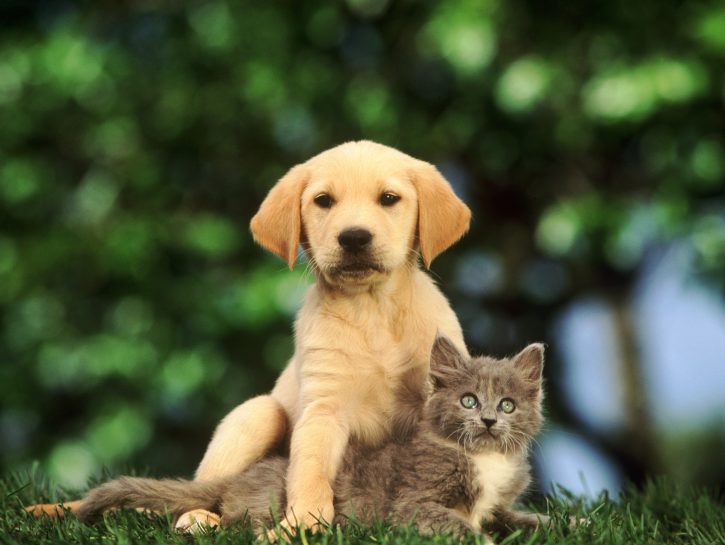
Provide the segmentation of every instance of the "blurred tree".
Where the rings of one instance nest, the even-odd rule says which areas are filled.
[[[677,237],[692,245],[709,280],[724,285],[725,213],[723,206],[723,72],[725,11],[718,3],[693,0],[672,5],[655,1],[592,3],[480,0],[429,2],[362,0],[260,4],[214,0],[179,5],[150,2],[66,2],[5,2],[0,12],[0,395],[3,401],[1,461],[5,469],[41,457],[53,473],[79,485],[100,464],[148,464],[169,473],[189,473],[201,456],[215,422],[238,401],[268,388],[292,351],[290,322],[309,278],[300,270],[293,273],[251,243],[246,224],[269,187],[291,165],[345,140],[369,137],[438,164],[474,211],[475,221],[469,236],[433,266],[458,311],[473,351],[511,352],[528,340],[552,338],[550,325],[569,303],[592,294],[611,302],[618,323],[629,423],[608,435],[589,428],[561,396],[556,349],[550,359],[552,417],[580,431],[620,462],[629,478],[639,483],[647,472],[670,468],[648,411],[640,375],[637,342],[627,316],[632,288],[652,249]]]

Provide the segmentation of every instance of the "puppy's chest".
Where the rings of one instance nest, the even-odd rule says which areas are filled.
[[[392,342],[386,345],[378,345],[370,343],[368,352],[360,352],[350,357],[344,370],[341,374],[341,390],[345,393],[348,420],[352,435],[361,439],[368,444],[376,444],[389,436],[391,432],[398,434],[411,427],[422,404],[422,397],[424,386],[423,378],[427,375],[427,360],[410,347]]]
[[[341,308],[327,306],[318,319],[310,324],[309,335],[303,335],[300,341],[303,349],[301,361],[303,388],[317,398],[330,395],[341,399],[344,413],[352,435],[361,439],[368,444],[375,444],[386,438],[393,429],[408,429],[422,403],[422,395],[435,328],[428,320],[417,319],[414,312],[393,321],[394,313],[384,305],[353,309],[348,305]],[[304,350],[307,343],[313,350]]]
[[[475,500],[468,513],[469,522],[475,529],[480,529],[481,522],[490,519],[495,509],[501,506],[510,507],[502,504],[510,502],[510,492],[520,469],[520,461],[514,457],[496,453],[485,453],[469,457],[472,485],[476,495]]]
[[[339,319],[333,321],[326,333],[324,342],[345,360],[344,369],[338,369],[343,380],[351,376],[366,383],[373,381],[382,389],[394,389],[401,377],[413,369],[422,368],[427,371],[429,355],[434,333],[431,327],[415,327],[408,322],[413,321],[410,316],[396,322],[394,327],[389,316],[377,308],[378,312],[372,313],[361,323]]]
[[[422,405],[422,395],[424,386],[422,378],[426,376],[428,363],[426,358],[421,357],[413,348],[392,344],[381,349],[371,351],[369,355],[362,354],[355,360],[351,374],[354,386],[352,395],[359,395],[365,397],[359,401],[364,405],[361,415],[365,413],[375,413],[387,422],[405,407],[407,398],[415,398],[415,405]]]

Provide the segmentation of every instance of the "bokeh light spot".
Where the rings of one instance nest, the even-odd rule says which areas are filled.
[[[35,73],[36,78],[46,81],[54,85],[56,89],[69,96],[80,96],[98,80],[104,69],[106,49],[99,44],[93,43],[85,36],[75,28],[69,25],[60,25],[52,31],[47,39],[41,43],[39,51],[41,61]]]
[[[192,28],[195,32],[201,44],[210,49],[228,49],[233,43],[235,32],[235,25],[228,6],[225,2],[219,1],[214,2],[207,2],[196,7],[189,13],[189,21]]]
[[[691,236],[692,242],[704,266],[708,269],[716,270],[725,260],[725,214],[707,214],[700,218],[695,222]]]
[[[23,159],[11,159],[5,161],[5,163],[0,169],[0,197],[6,202],[11,205],[15,205],[20,204],[30,199],[38,192],[41,187],[41,174],[36,166],[32,161]]]
[[[505,110],[512,112],[520,112],[529,110],[544,98],[548,93],[551,87],[554,72],[550,64],[538,57],[525,57],[514,62],[506,68],[496,84],[496,98],[499,105]]]
[[[53,448],[47,462],[49,476],[60,485],[79,489],[85,487],[89,478],[98,468],[98,463],[94,455],[85,443],[80,441],[64,441]]]
[[[343,37],[344,26],[339,11],[335,5],[325,5],[318,8],[311,16],[306,26],[306,31],[311,40],[319,46],[328,47],[339,45]]]
[[[137,297],[126,297],[121,300],[112,310],[110,314],[110,320],[113,326],[119,333],[134,336],[147,332],[153,324],[153,310],[147,302]]]
[[[488,253],[480,252],[476,252],[465,255],[460,259],[456,274],[456,281],[459,288],[465,293],[471,296],[482,296],[490,294],[500,290],[503,284],[504,276],[503,266],[499,257]]]
[[[0,62],[0,104],[6,104],[14,102],[20,97],[23,87],[23,80],[21,75],[13,66],[6,62]]]
[[[570,207],[565,204],[561,204],[553,207],[544,213],[538,224],[536,231],[536,240],[540,248],[554,256],[566,255],[574,246],[581,232],[581,225],[578,217],[573,208]]]
[[[101,379],[112,376],[131,378],[138,378],[147,374],[156,360],[157,354],[153,345],[147,341],[137,338],[132,340],[108,334],[100,334],[75,342],[45,342],[40,349],[36,366],[36,375],[41,384],[51,389],[80,388],[88,388],[98,383]]]
[[[353,79],[347,87],[346,103],[360,124],[367,130],[374,130],[384,128],[394,122],[397,116],[392,104],[390,94],[384,83],[375,76],[365,75]]]
[[[667,102],[685,102],[700,94],[706,88],[707,80],[706,74],[701,65],[695,61],[660,56],[634,65],[609,68],[594,76],[583,88],[583,108],[593,119],[612,122],[626,120],[640,120],[648,116]]]
[[[694,173],[701,182],[701,184],[710,187],[721,186],[725,172],[725,164],[723,147],[719,140],[711,139],[702,139],[695,147],[691,156],[691,167]]]
[[[121,406],[105,413],[94,420],[90,425],[86,433],[87,445],[96,460],[102,464],[106,465],[115,463],[128,457],[147,443],[151,436],[151,426],[146,416],[141,413],[139,409],[128,406]]]
[[[701,43],[712,49],[721,53],[725,53],[725,6],[714,3],[710,8],[701,15],[695,25],[695,35]]]
[[[186,226],[183,232],[183,241],[186,247],[198,253],[211,258],[221,258],[230,255],[239,247],[240,239],[238,229],[230,220],[218,215],[205,214],[194,217]]]
[[[9,238],[0,236],[0,275],[11,271],[17,262],[17,254],[16,247],[13,241]]]
[[[445,59],[462,75],[476,75],[490,63],[496,51],[497,43],[497,34],[489,17],[494,3],[483,1],[452,1],[441,3],[429,22],[424,28],[422,38],[423,50],[431,48]]]
[[[71,223],[84,224],[96,224],[105,219],[112,211],[119,192],[116,182],[110,174],[104,171],[94,169],[88,172],[72,196],[70,208],[67,214],[68,219]]]
[[[595,497],[604,490],[608,491],[610,497],[618,498],[622,484],[622,475],[609,458],[580,436],[562,429],[551,429],[540,438],[536,458],[539,466],[548,478],[543,484],[545,493],[556,494],[559,485],[569,492],[591,498]]]

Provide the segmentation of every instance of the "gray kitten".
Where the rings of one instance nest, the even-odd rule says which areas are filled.
[[[423,533],[441,531],[457,533],[481,532],[485,526],[518,526],[535,527],[547,517],[512,510],[513,503],[531,481],[527,454],[531,440],[541,427],[543,345],[533,343],[513,358],[499,360],[486,357],[470,359],[461,355],[448,339],[438,336],[432,349],[429,388],[420,420],[409,438],[374,448],[350,443],[334,484],[336,523],[350,517],[366,523],[378,517],[397,524],[411,522]],[[237,476],[206,482],[123,477],[92,489],[82,501],[79,517],[87,522],[111,507],[147,508],[177,515],[195,509],[204,509],[221,513],[223,524],[244,520],[259,528],[273,526],[272,511],[283,514],[285,506],[285,479],[289,459],[278,456],[265,458]]]

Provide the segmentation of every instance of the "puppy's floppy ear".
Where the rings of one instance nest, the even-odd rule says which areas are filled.
[[[430,366],[430,379],[434,388],[445,387],[457,375],[457,371],[465,369],[467,359],[448,338],[438,333],[434,342],[431,353]]]
[[[437,169],[432,165],[422,161],[417,161],[410,174],[417,191],[418,199],[418,239],[425,267],[429,267],[433,259],[463,236],[469,228],[471,216],[470,210],[455,194],[450,185]]]
[[[535,343],[529,345],[525,348],[513,358],[514,366],[523,373],[527,380],[534,382],[541,382],[543,371],[545,345],[541,343]]]
[[[295,264],[301,233],[301,195],[309,177],[307,168],[302,164],[294,167],[274,185],[262,203],[258,211],[252,219],[250,225],[254,240],[265,248],[279,256],[286,261],[291,270]]]

